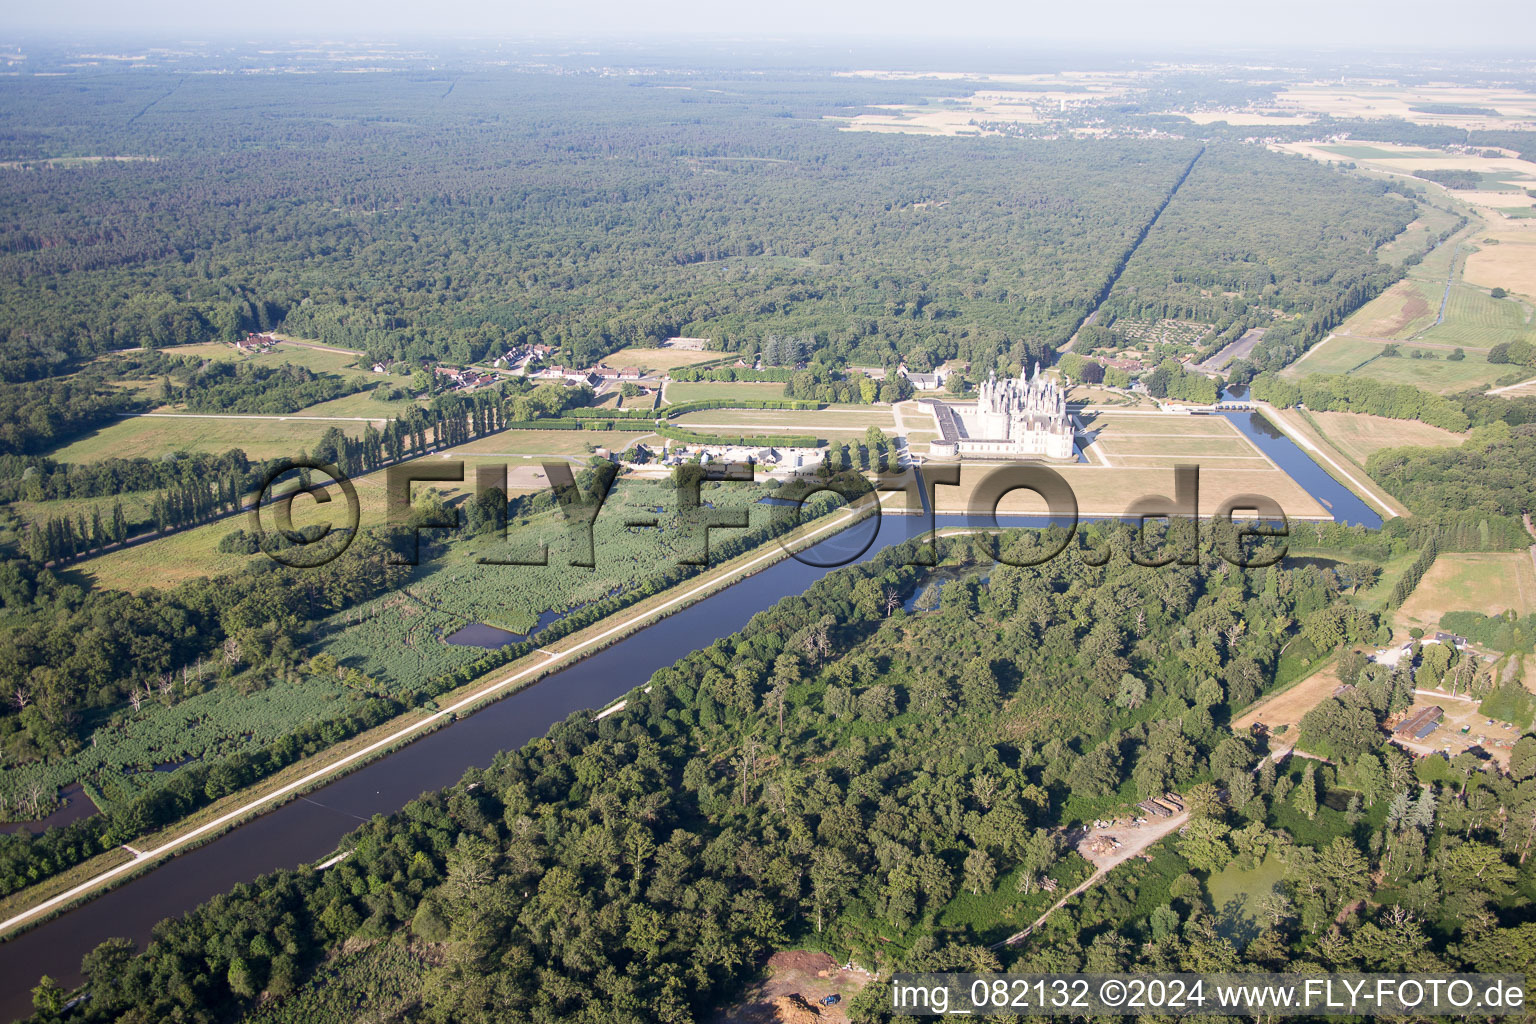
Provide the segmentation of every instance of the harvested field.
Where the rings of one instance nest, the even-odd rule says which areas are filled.
[[[1329,441],[1350,458],[1363,465],[1372,453],[1382,449],[1407,446],[1428,447],[1456,447],[1465,440],[1465,436],[1413,420],[1400,420],[1368,415],[1339,412],[1312,412],[1313,417]]]
[[[1489,288],[1500,287],[1531,300],[1536,300],[1536,230],[1506,230],[1487,236],[1498,244],[1483,241],[1467,258],[1464,270],[1464,279],[1470,283]]]
[[[707,362],[721,358],[724,353],[675,347],[658,348],[630,347],[611,353],[602,360],[605,364],[612,367],[635,367],[648,371],[658,371]]]

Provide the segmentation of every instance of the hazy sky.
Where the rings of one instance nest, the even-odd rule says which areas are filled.
[[[559,35],[719,35],[890,38],[1062,43],[1102,46],[1270,49],[1274,47],[1440,49],[1464,47],[1536,53],[1536,4],[1529,0],[1482,0],[1470,10],[1445,0],[1108,0],[1081,3],[1031,0],[746,0],[569,0],[496,2],[492,0],[75,0],[0,0],[0,32],[99,33],[103,31],[180,35],[258,33],[265,37],[316,32],[364,36],[431,34],[511,38]]]

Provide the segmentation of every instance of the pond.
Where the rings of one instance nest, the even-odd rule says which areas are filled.
[[[443,638],[445,643],[461,646],[471,646],[495,650],[522,639],[518,634],[482,623],[471,623]]]
[[[79,783],[73,783],[60,792],[61,806],[45,818],[29,821],[9,822],[0,824],[0,835],[26,831],[37,836],[51,827],[61,827],[98,813],[98,809]]]

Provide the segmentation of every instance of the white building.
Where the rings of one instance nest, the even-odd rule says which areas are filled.
[[[933,401],[942,436],[930,446],[931,455],[940,458],[1016,458],[1039,457],[1063,460],[1076,460],[1074,424],[1066,408],[1065,393],[1051,380],[1042,375],[1037,364],[1031,377],[997,379],[995,372],[980,387],[976,405],[958,405]]]
[[[938,369],[930,374],[909,372],[904,365],[898,368],[898,373],[907,379],[914,389],[918,391],[937,390],[942,387],[947,376],[942,369]]]

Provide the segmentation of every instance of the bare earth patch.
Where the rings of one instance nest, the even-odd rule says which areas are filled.
[[[1255,723],[1262,723],[1269,731],[1272,750],[1291,747],[1296,743],[1299,723],[1304,715],[1330,696],[1340,684],[1336,671],[1336,662],[1329,665],[1286,690],[1264,700],[1234,721],[1232,727],[1235,732],[1246,733]],[[1286,727],[1283,733],[1275,734],[1282,726]]]
[[[807,951],[783,951],[771,955],[766,966],[766,978],[749,989],[740,1002],[722,1010],[712,1020],[712,1024],[773,1024],[777,1022],[806,1020],[836,1024],[845,1024],[849,1020],[846,1011],[849,1001],[873,979],[869,975],[854,971],[845,971],[829,954]],[[820,1006],[820,1000],[834,994],[841,997],[839,1002],[831,1006]]]

